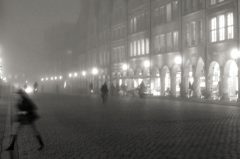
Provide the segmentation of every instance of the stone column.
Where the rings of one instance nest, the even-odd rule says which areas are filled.
[[[224,101],[228,101],[229,99],[228,88],[227,90],[228,86],[227,87],[228,83],[227,82],[228,78],[224,73],[224,68],[222,67],[220,67],[220,76],[219,89],[219,93],[220,99]]]

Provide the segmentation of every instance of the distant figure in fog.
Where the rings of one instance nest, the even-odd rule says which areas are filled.
[[[93,93],[93,83],[91,82],[89,86],[90,92],[91,93]]]
[[[107,83],[105,82],[101,87],[101,95],[103,103],[105,103],[106,102],[109,90],[108,89]]]
[[[139,90],[138,91],[140,98],[143,98],[145,95],[146,88],[144,83],[143,80],[139,86]]]
[[[34,94],[38,92],[38,83],[36,81],[33,86],[34,90]]]
[[[42,150],[44,146],[44,144],[40,134],[36,127],[34,122],[39,118],[39,117],[36,111],[37,109],[36,105],[33,102],[29,97],[23,90],[19,89],[16,93],[18,94],[20,98],[16,104],[16,108],[17,110],[15,118],[14,128],[15,128],[12,134],[12,140],[9,146],[6,150],[9,151],[14,150],[14,145],[17,139],[18,132],[22,126],[27,125],[29,125],[33,131],[34,134],[40,146],[38,149],[38,150]]]

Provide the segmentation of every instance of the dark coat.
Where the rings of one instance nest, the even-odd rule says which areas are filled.
[[[30,124],[35,121],[39,118],[39,116],[36,111],[36,106],[29,98],[25,97],[21,97],[21,98],[18,102],[16,106],[17,106],[18,112],[17,111],[16,121],[20,123],[21,124]]]

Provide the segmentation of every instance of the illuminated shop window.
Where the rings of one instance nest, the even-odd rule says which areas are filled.
[[[170,73],[171,72],[167,71],[165,77],[165,90],[164,88],[165,92],[165,95],[169,95],[170,94],[171,84]]]
[[[176,77],[176,96],[180,96],[180,91],[181,77],[181,72],[179,72],[181,71],[177,72]]]

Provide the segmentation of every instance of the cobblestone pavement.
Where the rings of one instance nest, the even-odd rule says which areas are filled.
[[[6,120],[8,108],[7,108],[9,105],[9,101],[5,99],[3,100],[1,97],[0,100],[0,149],[1,155],[0,153],[0,158],[2,157],[2,153],[4,152],[3,142],[5,134],[6,124]]]
[[[38,128],[42,134],[46,145],[45,149],[40,152],[36,150],[38,146],[36,141],[28,128],[22,130],[18,142],[18,146],[20,159],[145,159],[143,158],[152,159],[240,159],[240,107],[232,106],[228,106],[210,105],[198,103],[182,102],[159,99],[140,99],[134,98],[110,99],[107,104],[103,105],[98,98],[94,97],[72,96],[46,96],[42,95],[35,98],[35,100],[38,105],[41,118],[37,123]]]

